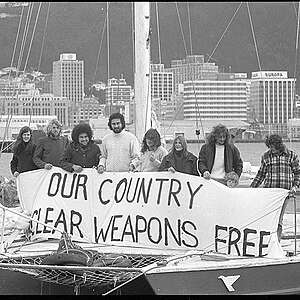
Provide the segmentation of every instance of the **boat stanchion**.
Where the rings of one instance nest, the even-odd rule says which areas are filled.
[[[296,207],[297,209],[296,202],[296,195],[294,194],[292,194],[294,206],[294,254],[296,257],[297,253],[297,212]]]
[[[4,239],[4,235],[5,219],[5,213],[6,215],[5,209],[2,208],[3,211],[1,212],[3,213],[2,218],[1,236],[1,251],[2,253],[5,252]],[[2,192],[3,194],[3,191]],[[3,197],[2,198],[3,200]]]

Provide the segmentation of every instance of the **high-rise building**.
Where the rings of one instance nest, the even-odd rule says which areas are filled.
[[[216,80],[218,72],[218,66],[214,63],[210,63],[204,62],[204,55],[188,55],[185,59],[179,60],[171,60],[171,68],[165,68],[165,72],[172,72],[174,80],[174,90],[177,95],[178,93],[178,85],[183,83],[184,81],[197,80],[201,80],[205,79],[210,80]]]
[[[108,114],[112,113],[113,112],[119,112],[124,113],[125,111],[125,104],[130,102],[132,97],[131,96],[131,90],[132,90],[131,86],[127,84],[125,79],[121,76],[121,78],[120,79],[112,78],[108,80],[108,83],[106,87],[105,94],[107,110],[106,110]]]
[[[296,79],[294,78],[288,78],[287,72],[279,71],[261,71],[257,72],[252,72],[251,84],[250,91],[249,112],[252,118],[256,120],[256,121],[265,125],[273,132],[277,132],[285,135],[288,120],[294,118],[294,91]]]
[[[197,80],[193,81],[184,81],[184,119],[201,120],[232,120],[247,121],[247,101],[248,95],[247,88],[247,81],[239,80]]]
[[[151,91],[152,107],[158,118],[162,120],[162,116],[166,113],[165,108],[172,105],[172,94],[174,93],[173,72],[165,72],[163,64],[151,64],[150,68],[151,72]]]
[[[60,54],[60,61],[53,61],[53,92],[54,96],[66,97],[72,104],[76,104],[79,102],[81,102],[84,96],[84,62],[76,59],[76,54]]]

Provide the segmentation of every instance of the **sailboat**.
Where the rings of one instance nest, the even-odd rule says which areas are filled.
[[[100,175],[93,169],[85,169],[81,174],[71,174],[55,167],[50,170],[37,170],[20,174],[17,180],[21,209],[1,206],[2,214],[0,269],[0,294],[7,294],[201,294],[263,294],[296,293],[300,291],[300,281],[298,275],[300,264],[296,240],[294,244],[280,245],[276,231],[281,209],[289,191],[281,189],[254,189],[242,188],[230,189],[217,182],[207,181],[203,178],[179,173],[113,173]],[[135,2],[136,72],[135,76],[137,133],[139,140],[150,125],[150,102],[144,103],[147,98],[149,85],[149,3]],[[6,221],[15,226],[3,228]]]

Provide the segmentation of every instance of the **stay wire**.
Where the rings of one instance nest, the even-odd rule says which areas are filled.
[[[29,27],[30,22],[34,3],[30,3],[29,6],[28,10],[27,15],[25,26],[23,33],[21,48],[19,58],[18,65],[17,70],[18,68],[18,72],[21,68],[21,65],[23,60],[23,56],[26,43]]]
[[[251,14],[249,6],[249,2],[246,2],[248,14],[251,28],[252,35],[254,43],[256,56],[257,58],[259,68],[260,72],[262,69],[260,61],[259,54],[258,50],[257,43],[254,30]]]
[[[39,2],[38,12],[37,13],[35,19],[34,27],[31,35],[31,38],[28,50],[26,59],[24,67],[24,73],[25,73],[27,66],[29,58],[31,51],[31,49],[33,41],[35,34],[35,32],[39,16],[42,2]]]
[[[43,36],[41,48],[39,60],[38,65],[38,71],[40,71],[41,63],[44,47],[46,33],[48,25],[48,21],[50,12],[50,8],[51,2],[48,2],[48,6],[46,18],[43,34]]]
[[[105,17],[102,28],[100,43],[98,52],[97,56],[96,67],[95,65],[95,70],[93,78],[93,82],[95,82],[98,69],[98,67],[100,60],[100,54],[102,49],[102,45],[104,37],[105,29],[106,29],[107,15],[105,15]],[[106,7],[109,7],[109,3],[108,6]]]
[[[239,6],[238,7],[235,11],[233,15],[230,20],[221,36],[212,52],[209,56],[207,62],[210,62],[210,60],[214,54],[223,38],[227,32],[234,19],[243,3],[244,2],[240,2]]]

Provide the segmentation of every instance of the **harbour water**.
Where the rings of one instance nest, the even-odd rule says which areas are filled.
[[[261,156],[267,149],[266,145],[263,143],[235,143],[239,150],[240,150],[241,156],[243,160],[251,163],[251,165],[259,166],[260,162]],[[10,161],[12,157],[12,153],[2,153],[0,159],[0,175],[4,176],[8,178],[12,178],[12,175],[10,171]],[[192,144],[188,144],[188,150],[198,156],[199,151],[202,145],[203,144],[190,143]],[[290,143],[289,142],[285,144],[289,149],[294,150],[300,157],[300,142],[296,142]],[[168,150],[171,146],[169,143],[167,147]]]

